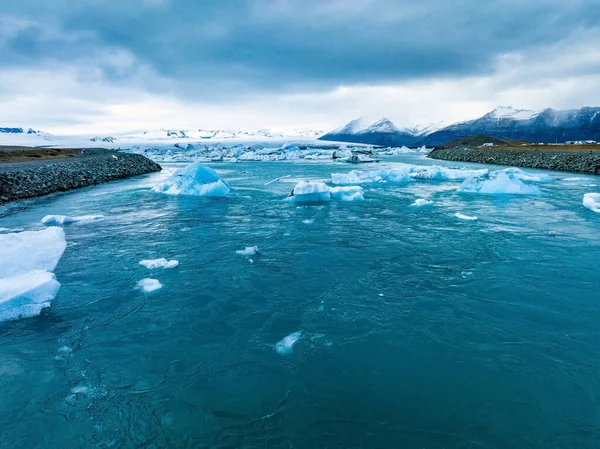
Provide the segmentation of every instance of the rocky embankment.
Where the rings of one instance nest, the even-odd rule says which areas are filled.
[[[0,163],[0,203],[40,196],[52,193],[74,189],[162,170],[160,165],[141,155],[122,153],[108,150],[96,149],[80,151],[77,155],[58,159]]]
[[[600,153],[548,152],[533,150],[522,151],[509,149],[441,148],[429,152],[428,158],[450,161],[470,162],[534,168],[594,174],[600,174]]]

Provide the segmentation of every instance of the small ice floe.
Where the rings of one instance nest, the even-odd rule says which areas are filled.
[[[293,347],[296,343],[302,336],[302,331],[297,331],[285,337],[275,345],[275,351],[281,355],[288,355],[292,353]]]
[[[294,188],[288,197],[288,201],[299,202],[322,202],[331,200],[330,187],[325,184],[326,183],[316,181],[300,181]]]
[[[554,231],[549,231],[549,236],[553,236],[552,237],[556,236],[556,232]]]
[[[426,199],[421,198],[416,200],[411,204],[411,207],[419,207],[430,206],[434,204],[433,201],[426,200]]]
[[[81,222],[91,222],[103,219],[105,215],[91,215],[77,216],[53,215],[47,215],[42,218],[41,223],[47,225],[63,225]]]
[[[158,258],[160,259],[148,260],[143,260],[138,263],[143,266],[149,269],[163,268],[168,269],[177,267],[179,265],[179,261],[173,260],[168,261],[164,258]]]
[[[48,307],[59,291],[60,285],[53,272],[66,248],[66,241],[63,229],[58,227],[50,227],[41,231],[29,231],[5,234],[0,235],[0,321],[12,320],[31,317],[39,315],[44,308]]]
[[[230,189],[227,183],[222,180],[216,172],[212,169],[203,165],[198,161],[186,167],[176,171],[166,180],[155,186],[152,191],[172,195],[184,195],[214,197],[224,197],[229,193]]]
[[[111,156],[114,160],[118,160],[118,157],[114,155],[111,155]]]
[[[463,214],[459,212],[454,214],[455,217],[462,220],[473,221],[478,220],[478,217],[476,216],[471,216]]]
[[[314,223],[314,219],[306,219],[301,222],[308,225],[309,225]]]
[[[594,212],[599,213],[600,213],[600,193],[585,193],[583,199],[583,206]]]
[[[137,283],[137,287],[145,292],[152,292],[157,290],[163,287],[163,285],[156,279],[146,278],[141,280]]]
[[[382,293],[381,293],[377,296],[382,297],[385,295]]]
[[[241,250],[237,250],[236,253],[240,255],[249,256],[257,255],[259,252],[259,248],[256,246],[253,246],[249,247],[244,248],[246,249]]]
[[[332,198],[338,200],[350,202],[353,201],[364,201],[364,192],[362,187],[358,186],[346,186],[344,187],[334,187],[330,188],[330,193]]]
[[[541,192],[537,186],[528,185],[518,179],[512,179],[504,172],[498,172],[494,178],[482,181],[476,178],[467,179],[458,189],[461,192],[485,194],[495,195],[500,194],[539,195]]]

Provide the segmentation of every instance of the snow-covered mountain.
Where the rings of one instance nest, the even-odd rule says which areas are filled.
[[[466,121],[445,126],[443,122],[420,126],[401,128],[384,118],[368,127],[363,122],[359,128],[356,120],[321,137],[322,140],[351,142],[387,146],[436,146],[467,135],[488,135],[494,137],[537,142],[564,142],[570,140],[600,140],[600,107],[585,107],[580,109],[559,111],[548,109],[537,111],[513,108],[509,106],[499,106],[478,119]]]

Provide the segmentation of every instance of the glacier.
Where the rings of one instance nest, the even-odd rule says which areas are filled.
[[[600,213],[600,193],[585,193],[583,199],[583,206],[590,210],[597,213]]]
[[[166,180],[153,187],[153,191],[170,195],[184,195],[214,197],[224,197],[229,193],[230,187],[219,176],[212,168],[205,166],[199,161],[177,171]]]
[[[12,320],[31,317],[39,315],[44,308],[49,307],[61,287],[53,272],[66,248],[66,241],[64,231],[58,227],[50,227],[41,231],[28,231],[0,235],[0,321]]]

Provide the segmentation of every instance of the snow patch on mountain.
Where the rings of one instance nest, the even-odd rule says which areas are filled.
[[[524,120],[528,120],[533,118],[540,114],[543,111],[536,111],[524,109],[516,109],[510,106],[499,106],[486,115],[490,117],[500,119]]]

